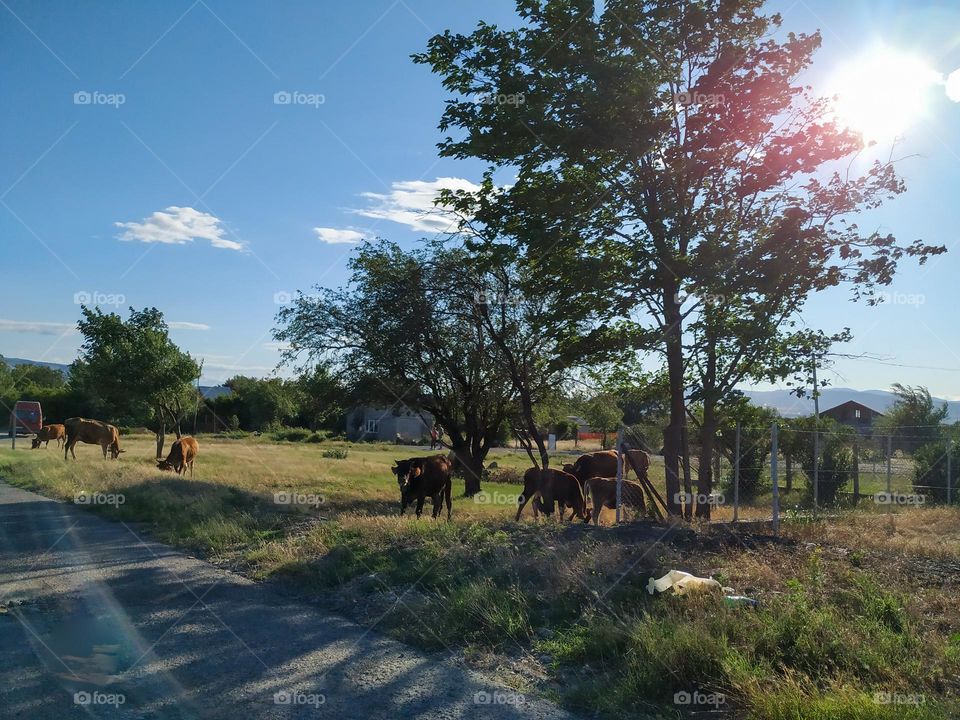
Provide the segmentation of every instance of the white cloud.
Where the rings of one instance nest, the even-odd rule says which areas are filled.
[[[948,98],[955,102],[960,102],[960,69],[951,72],[946,78],[945,83],[945,91]]]
[[[182,321],[173,321],[166,323],[170,329],[189,330],[209,330],[210,328],[209,324]]]
[[[370,207],[352,210],[353,213],[369,218],[389,221],[408,226],[412,230],[422,232],[446,232],[455,229],[457,221],[448,211],[433,204],[443,189],[477,192],[481,187],[463,178],[442,177],[432,181],[400,181],[392,183],[390,192],[385,194],[368,192],[361,195],[370,201]]]
[[[78,332],[76,324],[68,323],[41,322],[27,321],[20,321],[0,319],[0,331],[23,333],[29,333],[45,335],[57,335],[70,334]]]
[[[234,250],[243,250],[244,244],[224,238],[225,229],[221,220],[210,214],[201,212],[191,207],[170,206],[163,211],[157,211],[141,222],[116,222],[114,225],[125,230],[117,238],[126,241],[137,241],[146,243],[183,244],[197,239],[209,241],[213,247]]]
[[[313,230],[321,242],[329,244],[354,244],[362,240],[364,236],[361,232],[350,229],[342,229],[319,227],[315,227]]]

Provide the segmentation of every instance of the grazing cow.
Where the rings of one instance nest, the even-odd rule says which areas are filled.
[[[104,459],[109,449],[112,459],[117,459],[120,453],[125,452],[119,448],[119,433],[115,426],[96,420],[75,417],[65,420],[66,441],[64,447],[64,457],[66,461],[68,452],[76,459],[74,447],[78,441],[89,444],[99,444],[102,448]]]
[[[183,436],[175,441],[172,446],[167,458],[157,462],[157,467],[161,470],[167,471],[173,470],[179,475],[185,475],[188,464],[189,466],[192,479],[194,462],[199,450],[199,446],[197,440],[189,436]]]
[[[605,450],[582,455],[571,465],[569,471],[564,465],[564,471],[576,476],[582,488],[588,479],[594,477],[615,477],[617,472],[617,453],[613,450]]]
[[[428,457],[411,458],[397,462],[391,469],[396,476],[401,493],[401,516],[405,513],[406,508],[416,498],[416,515],[418,519],[421,515],[425,497],[431,497],[433,505],[432,517],[436,519],[440,514],[442,501],[446,502],[448,522],[451,518],[452,462],[442,454]]]
[[[592,515],[594,524],[598,526],[602,508],[616,509],[616,493],[617,483],[616,478],[605,477],[595,477],[588,480],[585,485],[585,497],[592,499]],[[642,486],[637,482],[623,480],[621,491],[621,503],[635,508],[641,512],[645,512],[645,504]]]
[[[65,443],[65,426],[62,424],[48,424],[39,430],[32,442],[32,448],[35,449],[39,448],[41,442],[45,443],[45,448],[48,448],[49,440],[55,440],[59,449]]]
[[[575,476],[563,470],[531,468],[524,473],[524,492],[518,499],[518,509],[514,520],[519,520],[522,510],[528,502],[533,501],[534,518],[538,517],[540,511],[552,516],[554,503],[559,506],[559,520],[563,521],[566,508],[572,508],[571,519],[575,516],[589,522],[589,515],[579,481]]]

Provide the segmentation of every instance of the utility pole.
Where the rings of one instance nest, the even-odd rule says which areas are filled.
[[[815,352],[812,357],[813,361],[813,396],[815,411],[814,435],[813,476],[813,493],[814,511],[818,508],[819,463],[819,394],[817,376],[817,371],[818,359]]]

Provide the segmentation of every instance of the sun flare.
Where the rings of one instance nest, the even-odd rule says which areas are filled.
[[[831,84],[831,96],[836,96],[833,105],[835,116],[839,124],[861,134],[866,142],[883,142],[895,139],[925,115],[928,104],[930,86],[942,83],[942,77],[918,56],[885,46],[880,46],[865,53],[840,67]]]

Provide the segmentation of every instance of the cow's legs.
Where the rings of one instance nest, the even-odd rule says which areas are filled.
[[[425,500],[425,495],[420,495],[417,500],[416,513],[416,518],[420,518],[422,514],[422,510]]]
[[[449,522],[451,519],[451,510],[452,506],[451,495],[451,481],[448,479],[444,489],[444,493],[447,511],[447,518]]]
[[[442,489],[441,493],[431,498],[433,506],[432,515],[432,519],[437,519],[441,511],[442,507]]]
[[[76,443],[76,439],[72,439],[64,444],[64,459],[67,460],[67,456],[68,452],[72,455],[73,459],[76,459],[74,448]]]

